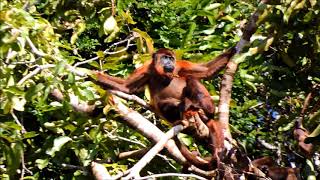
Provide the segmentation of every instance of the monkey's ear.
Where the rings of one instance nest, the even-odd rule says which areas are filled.
[[[152,56],[152,60],[156,60],[157,58],[157,53],[153,53]]]

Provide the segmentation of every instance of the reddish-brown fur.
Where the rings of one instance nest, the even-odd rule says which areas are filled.
[[[207,118],[202,118],[202,121],[207,121],[207,125],[211,134],[214,149],[221,148],[223,141],[222,133],[217,128],[218,126],[216,122],[208,121],[209,119],[213,117],[214,111],[214,105],[208,91],[200,81],[200,79],[208,79],[212,77],[220,70],[225,67],[230,58],[234,55],[235,51],[234,49],[230,49],[209,62],[201,64],[196,64],[188,61],[180,60],[176,60],[173,52],[167,49],[160,49],[153,55],[153,59],[136,70],[126,79],[119,78],[110,76],[101,72],[96,73],[98,83],[107,88],[122,91],[126,93],[135,93],[144,89],[145,85],[148,85],[151,93],[151,103],[156,111],[170,122],[174,123],[182,120],[184,114],[185,114],[190,110],[196,112],[201,109]],[[167,57],[174,59],[168,63],[174,63],[174,67],[173,71],[166,72],[164,68],[166,64]]]

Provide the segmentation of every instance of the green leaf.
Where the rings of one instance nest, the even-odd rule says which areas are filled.
[[[117,27],[118,29],[117,23],[114,17],[112,16],[110,16],[110,17],[106,19],[103,26],[105,34],[107,35],[113,32],[113,30],[114,32]]]
[[[38,93],[42,91],[45,87],[46,86],[42,83],[40,83],[35,86],[30,87],[27,92],[26,91],[25,97],[27,100],[31,100],[32,98],[32,97],[40,95]]]
[[[75,75],[72,73],[68,73],[68,77],[67,82],[70,84],[74,84],[75,80]]]
[[[305,143],[311,143],[320,144],[320,123],[315,130],[305,139]]]
[[[24,111],[24,106],[26,103],[26,99],[24,97],[20,97],[14,96],[11,98],[12,104],[12,106],[15,110],[20,111]]]
[[[54,101],[52,102],[48,105],[55,107],[63,107],[63,103],[62,105],[61,103],[57,101]]]
[[[7,87],[14,86],[15,84],[14,77],[11,75],[9,78],[7,85]]]
[[[19,130],[20,131],[21,130],[21,126],[17,124],[14,122],[3,122],[5,123],[0,123],[0,127],[6,129],[10,129],[8,128],[15,130]]]
[[[192,40],[193,34],[197,26],[196,23],[192,22],[190,25],[186,35],[185,36],[182,43],[182,46],[185,47],[187,43],[190,43],[191,38]]]
[[[15,86],[10,86],[12,87],[9,87],[5,89],[3,89],[4,92],[8,92],[17,96],[22,96],[26,93],[19,88]]]
[[[49,163],[49,159],[38,159],[34,162],[36,162],[36,166],[41,170],[45,168],[45,166],[46,168]]]
[[[76,29],[72,35],[70,40],[71,44],[75,44],[75,43],[77,40],[80,34],[85,31],[86,25],[83,21],[79,20],[78,21],[80,22],[77,22],[76,27]]]
[[[91,90],[85,89],[81,89],[80,91],[81,95],[85,97],[86,99],[90,101],[90,100],[94,100],[95,97],[94,96],[93,92]]]
[[[72,140],[70,137],[66,136],[61,136],[59,137],[54,139],[53,146],[52,148],[47,150],[46,153],[47,154],[53,157],[54,157],[56,152],[61,150],[62,147],[68,142]]]
[[[153,53],[154,47],[153,48],[153,43],[154,43],[152,38],[145,32],[140,30],[141,29],[133,28],[135,29],[131,30],[135,32],[145,40],[147,47],[149,53]]]
[[[34,131],[30,131],[32,132],[27,132],[23,134],[23,138],[26,139],[35,137],[39,135],[39,134]]]
[[[180,133],[179,135],[179,139],[187,146],[190,146],[193,142],[192,137],[188,136],[184,134]]]
[[[23,147],[22,143],[18,142],[19,143],[11,143],[10,146],[8,146],[4,144],[0,145],[0,146],[4,153],[5,158],[6,158],[7,171],[9,174],[10,175],[14,175],[16,174],[16,170],[20,167],[21,160],[21,156],[23,152]]]

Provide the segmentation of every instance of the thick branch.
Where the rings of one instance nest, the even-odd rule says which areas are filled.
[[[225,132],[225,137],[230,140],[232,139],[231,134],[230,134],[228,125],[229,125],[229,112],[231,97],[232,88],[234,77],[235,74],[237,70],[238,64],[235,60],[239,55],[242,51],[244,47],[248,44],[249,44],[251,36],[254,34],[257,28],[259,17],[267,6],[264,4],[269,2],[265,0],[260,3],[260,4],[257,9],[250,18],[244,29],[241,39],[236,46],[237,53],[238,55],[234,56],[231,61],[227,64],[226,70],[221,83],[220,97],[219,106],[218,105],[219,111],[219,119],[223,126],[224,134]]]
[[[107,170],[103,165],[95,162],[93,162],[92,161],[91,166],[92,173],[96,180],[101,180],[112,179]]]
[[[143,167],[144,167],[161,151],[169,140],[175,136],[185,128],[181,125],[176,125],[178,126],[175,126],[171,129],[163,136],[162,137],[153,148],[152,147],[145,156],[129,170],[130,172],[130,174],[124,178],[128,179],[135,178],[141,176],[139,174]]]

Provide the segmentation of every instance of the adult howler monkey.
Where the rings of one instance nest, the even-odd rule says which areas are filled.
[[[152,60],[146,63],[141,67],[137,69],[126,79],[117,78],[100,72],[96,72],[97,80],[99,84],[108,89],[118,90],[129,94],[136,93],[144,89],[145,85],[149,86],[151,97],[151,104],[160,115],[172,123],[177,123],[184,119],[189,112],[201,112],[202,116],[201,119],[207,125],[211,135],[213,149],[222,148],[214,146],[221,146],[221,140],[223,143],[223,139],[218,140],[214,138],[213,133],[218,134],[220,138],[222,133],[216,131],[221,131],[212,118],[215,110],[213,102],[208,91],[200,81],[202,79],[209,79],[220,70],[225,67],[230,58],[235,54],[235,49],[231,48],[211,61],[203,64],[198,64],[182,60],[176,60],[175,54],[171,50],[165,49],[160,49],[155,53],[153,55]],[[193,157],[186,157],[193,164],[197,164]],[[218,153],[214,151],[213,153]]]

